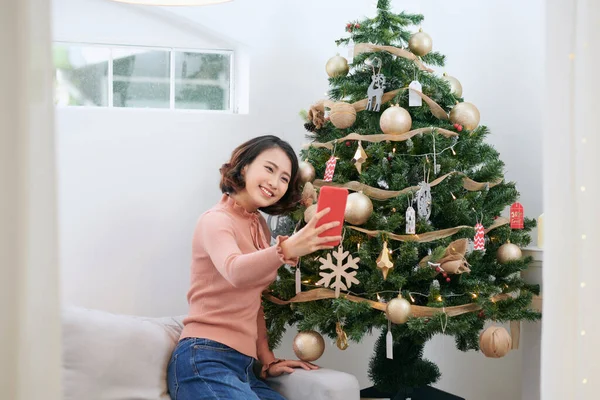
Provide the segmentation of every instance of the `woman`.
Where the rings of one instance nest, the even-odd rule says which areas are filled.
[[[268,346],[266,325],[261,304],[261,294],[276,278],[278,268],[285,264],[296,265],[299,257],[321,250],[333,248],[323,243],[340,240],[340,237],[318,237],[319,234],[339,224],[335,221],[316,228],[317,221],[330,210],[322,210],[303,228],[291,237],[278,236],[276,245],[270,247],[268,226],[258,210],[277,215],[293,210],[301,198],[297,156],[289,144],[275,136],[268,135],[255,138],[237,147],[232,154],[230,161],[220,168],[222,199],[199,218],[193,237],[193,258],[191,270],[191,287],[188,293],[189,311],[180,340],[172,356],[168,369],[168,386],[172,400],[237,399],[286,400],[254,375],[252,366],[257,359],[262,363],[261,378],[294,372],[294,368],[317,369],[315,365],[302,361],[277,359]]]

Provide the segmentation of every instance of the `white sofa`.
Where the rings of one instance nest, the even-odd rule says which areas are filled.
[[[63,382],[64,400],[170,400],[167,390],[166,379],[166,370],[172,352],[177,342],[182,328],[181,317],[169,318],[146,318],[111,314],[106,312],[73,307],[65,307],[62,314],[63,328]],[[269,384],[288,400],[359,400],[359,384],[355,377],[346,373],[325,369],[313,371],[296,370],[293,374],[269,379]]]

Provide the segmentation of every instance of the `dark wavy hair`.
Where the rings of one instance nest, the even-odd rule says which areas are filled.
[[[260,154],[264,151],[273,148],[279,148],[283,150],[290,160],[292,169],[291,176],[287,191],[279,201],[273,205],[268,207],[260,208],[261,211],[271,215],[281,215],[295,210],[300,202],[301,196],[298,159],[293,149],[290,144],[273,135],[267,135],[254,138],[240,145],[233,151],[229,162],[223,164],[219,171],[221,175],[220,188],[223,193],[235,193],[245,189],[245,182],[242,172],[245,166],[251,164],[256,158]]]

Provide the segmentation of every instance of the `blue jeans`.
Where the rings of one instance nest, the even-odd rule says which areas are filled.
[[[194,338],[187,338],[180,341],[174,351],[169,364],[167,376],[169,393],[173,400],[286,400],[263,381],[258,379],[253,372],[254,359],[239,352],[225,345],[208,339]]]

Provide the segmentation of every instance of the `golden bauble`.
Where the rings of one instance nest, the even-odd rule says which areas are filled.
[[[307,224],[314,216],[317,212],[317,204],[313,204],[307,208],[306,209],[304,213],[304,219]]]
[[[326,67],[326,71],[329,77],[333,77],[344,76],[348,74],[349,70],[349,66],[347,60],[343,57],[338,54],[327,61]]]
[[[317,332],[312,330],[310,331],[299,332],[294,339],[293,344],[293,348],[294,352],[299,359],[303,361],[312,362],[320,358],[324,352],[325,344],[323,337]]]
[[[449,118],[453,124],[458,124],[462,125],[465,129],[469,130],[473,130],[479,125],[480,119],[480,115],[479,111],[473,103],[463,102],[454,106],[450,112]]]
[[[373,211],[373,205],[370,198],[361,192],[354,192],[349,195],[347,199],[346,207],[345,212],[345,220],[349,223],[355,225],[360,225],[366,222],[370,217]]]
[[[462,86],[459,80],[456,78],[446,74],[444,74],[443,79],[447,81],[450,85],[451,92],[455,97],[462,98],[462,94],[463,90]]]
[[[499,247],[496,255],[498,263],[504,264],[512,261],[516,261],[522,259],[522,252],[520,248],[516,245],[512,243],[506,243]]]
[[[386,134],[402,134],[410,131],[412,124],[412,119],[408,111],[396,105],[390,107],[383,112],[380,118],[380,129]]]
[[[410,37],[408,45],[411,52],[416,55],[420,56],[424,56],[429,53],[432,49],[432,38],[426,33],[421,31],[414,34]]]
[[[314,167],[309,162],[305,161],[300,161],[299,166],[299,172],[300,178],[303,183],[310,182],[314,181],[316,175]]]
[[[351,127],[355,123],[356,119],[356,110],[351,104],[343,102],[336,102],[331,108],[329,116],[331,121],[336,128],[341,129],[345,129]]]
[[[479,345],[480,349],[485,356],[493,358],[499,358],[504,356],[512,349],[512,339],[508,331],[502,327],[491,326],[485,330],[480,335]]]
[[[401,324],[405,323],[412,314],[411,305],[406,299],[398,297],[393,299],[387,304],[386,309],[386,316],[392,323],[397,324]]]

